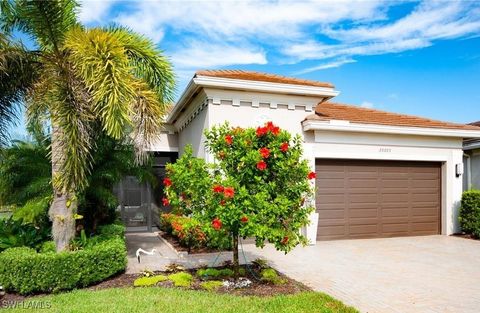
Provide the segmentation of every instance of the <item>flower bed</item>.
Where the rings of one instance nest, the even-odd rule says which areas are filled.
[[[88,286],[93,283],[99,282],[120,272],[125,270],[127,262],[126,257],[127,253],[123,234],[124,230],[123,225],[105,226],[101,231],[100,235],[95,238],[95,243],[81,250],[57,253],[53,252],[46,252],[38,253],[34,249],[23,247],[7,249],[0,254],[0,284],[9,292],[17,292],[21,294],[26,294],[42,292],[54,292]]]

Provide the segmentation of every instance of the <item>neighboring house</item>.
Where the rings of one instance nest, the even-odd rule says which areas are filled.
[[[304,230],[310,241],[320,240],[442,234],[448,235],[458,231],[457,213],[462,187],[463,140],[467,138],[480,138],[480,127],[437,121],[425,118],[387,112],[331,102],[338,93],[332,84],[260,73],[231,70],[218,71],[199,71],[192,79],[167,118],[166,130],[158,144],[151,148],[159,157],[164,153],[182,153],[185,145],[192,144],[195,156],[213,161],[213,156],[206,151],[204,143],[204,130],[214,125],[228,121],[232,126],[255,127],[271,121],[292,133],[301,135],[304,140],[304,156],[317,174],[315,199],[316,211],[311,217],[311,224]]]
[[[480,189],[480,139],[476,138],[477,139],[468,139],[464,141],[464,153],[465,151],[464,160],[465,169],[464,180],[464,190]],[[469,124],[476,126],[480,126],[480,121]]]

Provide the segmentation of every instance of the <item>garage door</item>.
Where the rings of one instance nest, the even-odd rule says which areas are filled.
[[[316,209],[319,214],[317,240],[343,239],[425,235],[439,234],[441,217],[441,164],[430,162],[415,162],[317,159],[316,164]]]

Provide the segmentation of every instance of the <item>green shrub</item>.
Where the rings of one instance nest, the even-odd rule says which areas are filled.
[[[40,253],[54,253],[56,252],[56,248],[55,243],[54,241],[47,241],[42,244],[40,249]]]
[[[213,281],[206,281],[201,283],[200,286],[201,288],[206,290],[208,291],[212,291],[216,290],[224,285],[222,281],[215,280],[211,280]]]
[[[21,247],[28,247],[38,249],[44,241],[50,239],[50,229],[46,227],[44,228],[38,228],[32,224],[24,223],[20,220],[16,220],[12,217],[5,219],[0,219],[0,252],[8,248]]]
[[[172,274],[168,276],[168,279],[173,282],[176,287],[190,287],[192,283],[193,279],[193,277],[191,274],[184,272],[177,272],[179,273]]]
[[[124,271],[127,263],[125,243],[122,238],[112,238],[85,249],[71,252],[51,253],[38,253],[32,249],[24,247],[7,249],[0,254],[0,283],[6,290],[26,294],[37,292],[54,292],[62,290],[68,290],[89,285],[103,280],[119,272]]]
[[[101,235],[108,237],[115,237],[115,236],[123,238],[125,235],[125,226],[120,224],[111,224],[107,225],[103,225],[98,227],[98,233]]]
[[[467,233],[471,234],[477,238],[480,238],[480,190],[473,190],[471,191],[467,191],[463,193],[461,203],[460,211],[459,215],[459,219],[462,230]]]
[[[227,268],[223,269],[209,268],[205,268],[207,269],[201,269],[197,270],[197,276],[198,276],[204,279],[227,278],[234,276],[234,274],[233,270]],[[244,274],[245,276],[245,271],[244,267],[239,269],[239,274],[243,276]]]
[[[267,282],[272,283],[276,285],[285,284],[286,282],[286,280],[280,277],[277,272],[273,269],[271,268],[266,268],[268,269],[263,269],[260,274],[261,276],[261,280]]]
[[[154,275],[156,276],[147,277],[143,277],[139,278],[134,281],[134,286],[137,287],[155,286],[158,282],[162,282],[168,280],[168,278],[164,275]]]

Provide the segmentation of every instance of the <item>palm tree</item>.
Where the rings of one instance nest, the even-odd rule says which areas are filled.
[[[171,65],[150,40],[123,27],[115,26],[104,28],[86,28],[79,23],[76,16],[79,5],[73,0],[38,1],[30,0],[1,0],[0,26],[7,35],[15,30],[25,33],[34,40],[36,50],[28,50],[16,43],[15,48],[22,51],[22,67],[16,67],[17,71],[28,69],[23,75],[30,78],[19,82],[15,76],[4,74],[16,96],[5,99],[5,106],[10,108],[21,99],[26,104],[29,121],[47,120],[52,129],[51,144],[53,199],[49,214],[52,224],[52,234],[58,251],[65,250],[74,234],[75,222],[74,218],[77,208],[77,193],[85,188],[88,182],[87,177],[91,168],[94,130],[98,124],[107,135],[115,139],[129,138],[135,146],[138,162],[142,160],[150,143],[158,138],[166,107],[174,98],[174,77]],[[5,55],[7,49],[2,48],[0,55]]]

